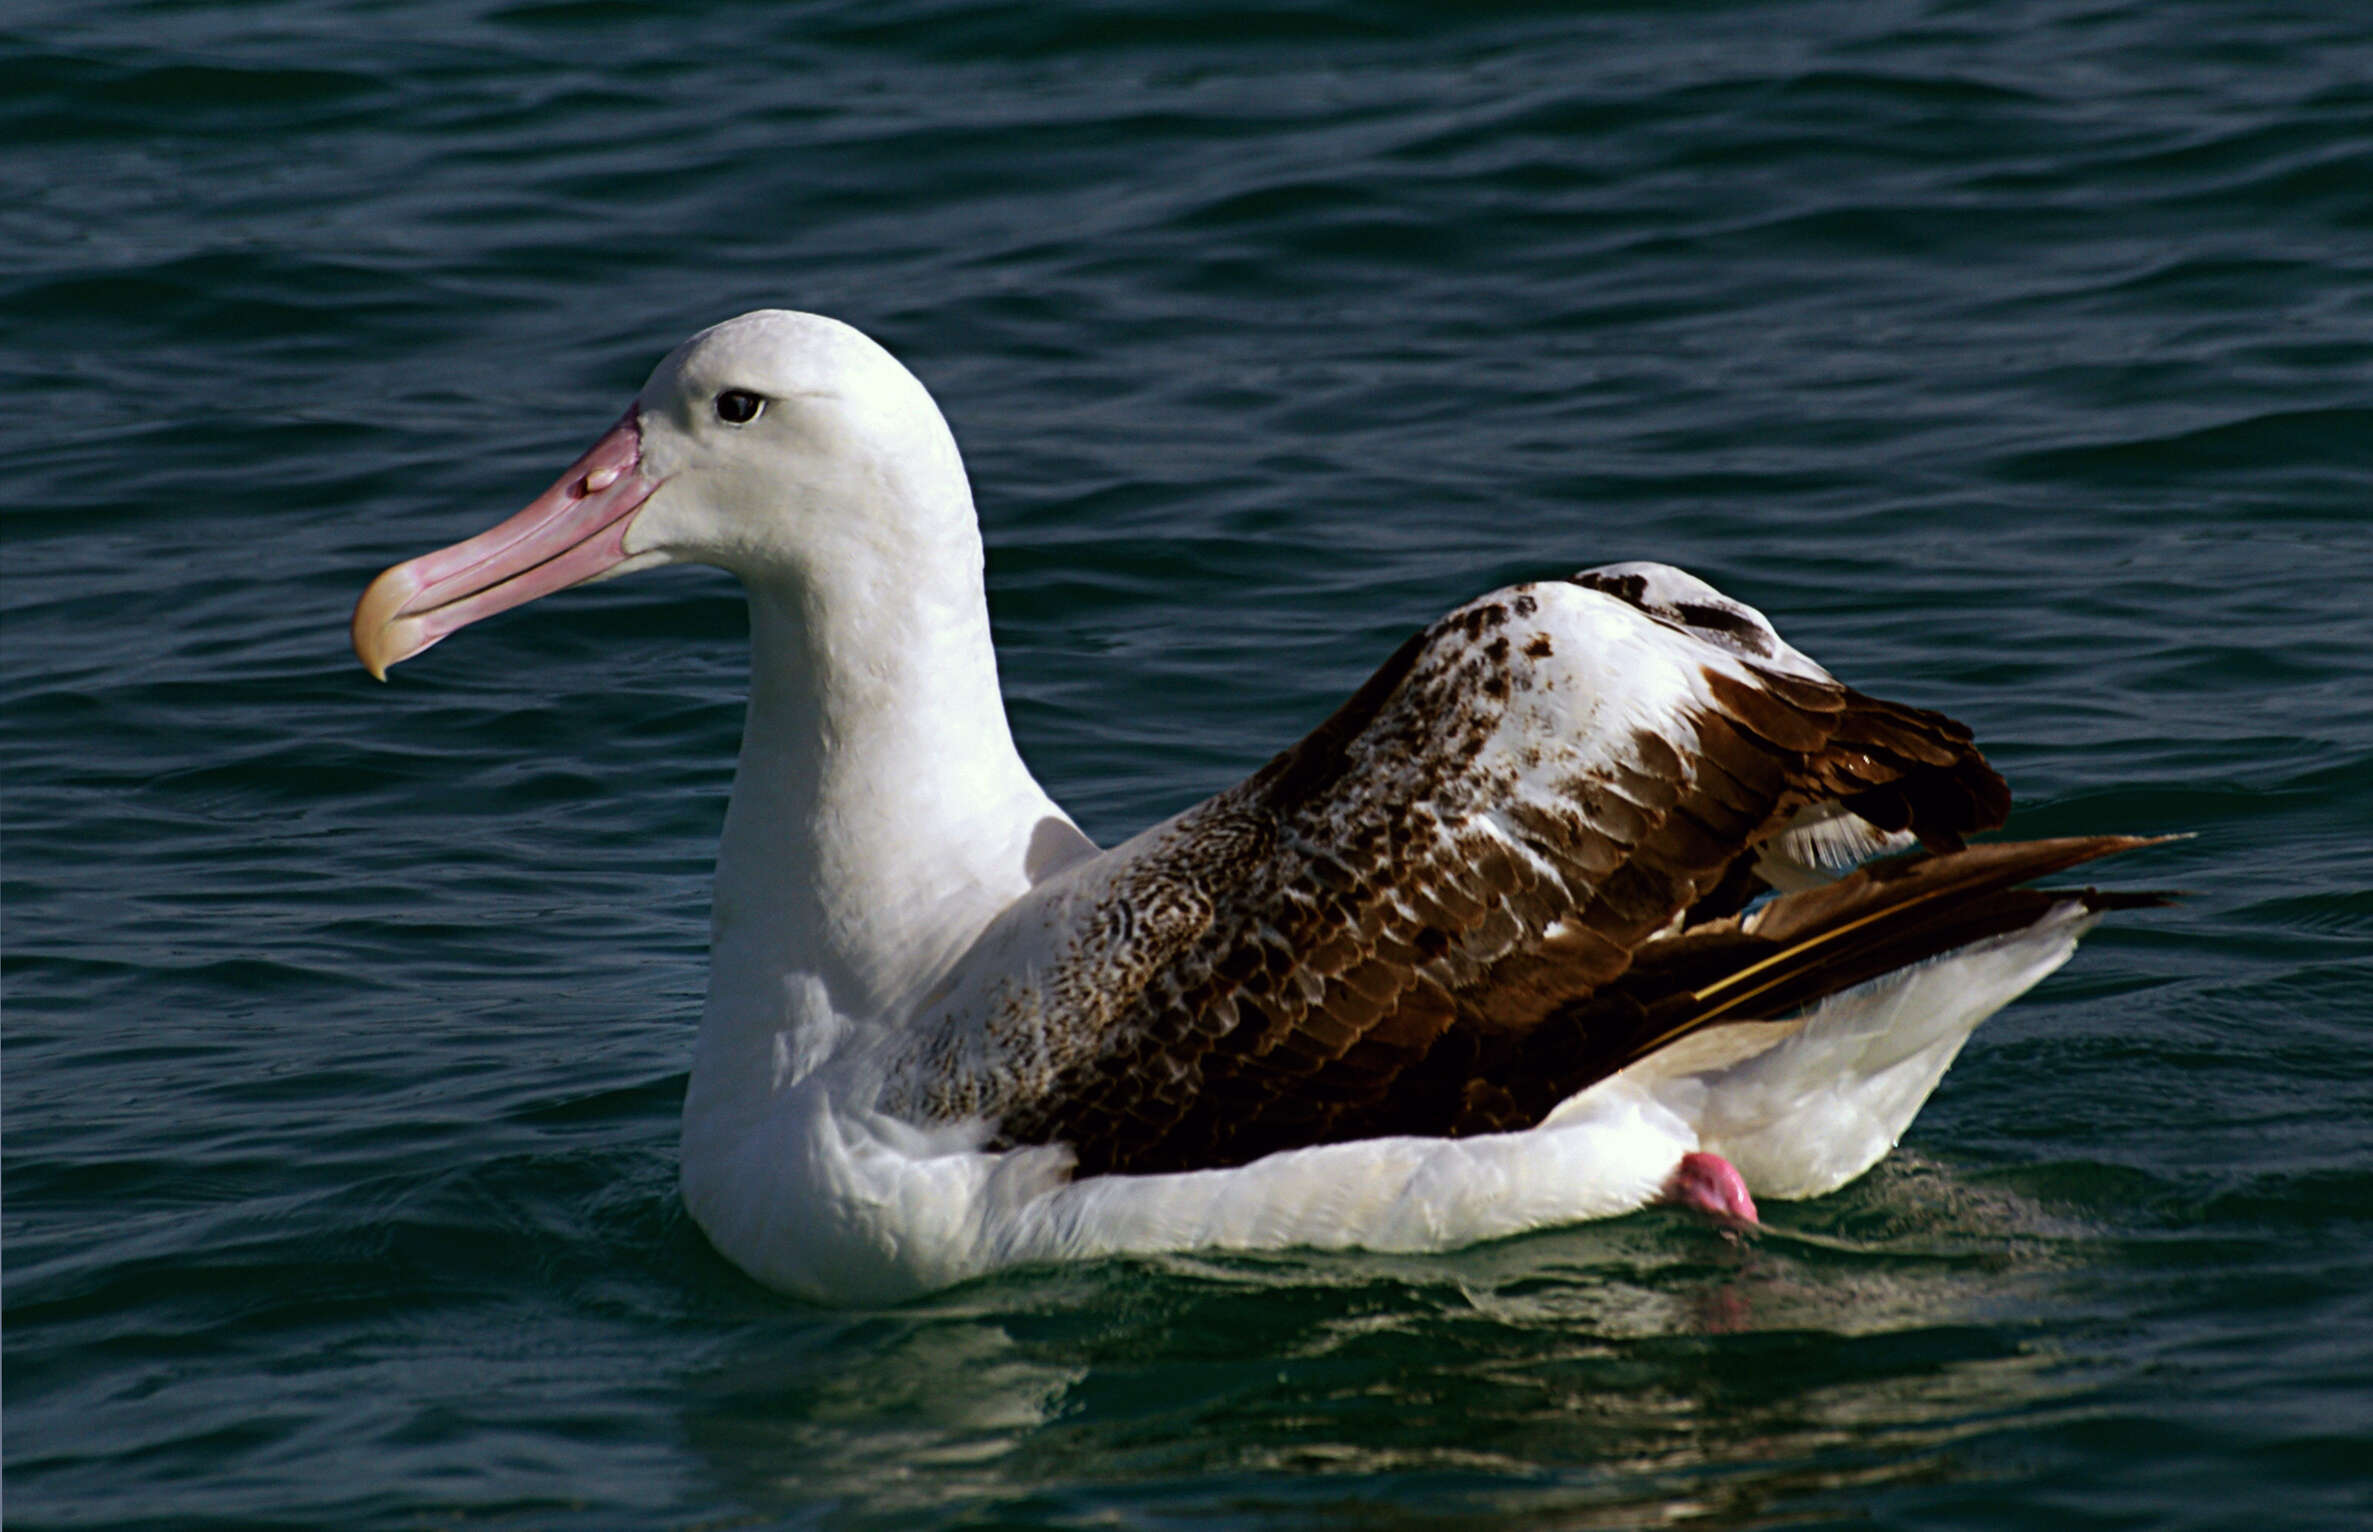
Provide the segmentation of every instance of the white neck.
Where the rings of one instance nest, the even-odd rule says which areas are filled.
[[[745,732],[718,862],[710,988],[687,1113],[741,1118],[831,1056],[856,1030],[900,1016],[1000,911],[1051,870],[1092,848],[1037,784],[1015,751],[1005,717],[982,592],[980,543],[966,503],[960,538],[944,537],[898,561],[858,557],[822,578],[749,579],[753,670]]]

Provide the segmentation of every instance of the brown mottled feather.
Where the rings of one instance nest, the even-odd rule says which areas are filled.
[[[2009,797],[1962,727],[1941,715],[1875,700],[1804,669],[1753,612],[1717,601],[1672,600],[1654,578],[1622,573],[1576,580],[1688,639],[1671,650],[1701,654],[1706,699],[1672,736],[1646,727],[1600,742],[1565,779],[1528,779],[1488,748],[1505,719],[1554,683],[1554,642],[1533,620],[1539,587],[1518,587],[1470,605],[1408,641],[1329,719],[1246,781],[1130,848],[1108,896],[1124,913],[1098,914],[1032,994],[1047,1041],[1019,1064],[912,1087],[924,1115],[992,1117],[998,1144],[1068,1143],[1083,1175],[1237,1165],[1278,1149],[1392,1133],[1450,1134],[1531,1126],[1560,1099],[1694,1025],[1687,1004],[1713,969],[1794,950],[1785,982],[1758,992],[1754,1014],[1775,1017],[1890,968],[2034,919],[2049,896],[2006,893],[2052,855],[1987,859],[1997,849],[1915,859],[1916,873],[1870,873],[1769,905],[1751,922],[1715,918],[1754,892],[1753,849],[1807,805],[1839,800],[1874,823],[1946,849],[2003,819]],[[1975,901],[1965,916],[1916,917],[1948,887]],[[1900,903],[1905,911],[1832,939],[1820,934]],[[921,1056],[945,1061],[958,1051],[943,1040]]]

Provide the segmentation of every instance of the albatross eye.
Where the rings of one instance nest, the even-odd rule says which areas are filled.
[[[719,419],[731,425],[745,424],[757,418],[764,408],[765,400],[759,395],[748,390],[730,389],[718,394],[713,404]]]

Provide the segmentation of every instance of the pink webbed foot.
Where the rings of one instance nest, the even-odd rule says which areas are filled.
[[[1732,1164],[1721,1156],[1703,1151],[1685,1154],[1665,1183],[1657,1202],[1682,1207],[1749,1224],[1758,1223],[1757,1209],[1742,1176]]]

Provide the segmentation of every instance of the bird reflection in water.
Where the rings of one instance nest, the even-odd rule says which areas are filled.
[[[1676,1211],[1575,1228],[1438,1257],[1196,1255],[1030,1269],[968,1285],[930,1302],[866,1315],[810,1315],[695,1382],[687,1433],[737,1497],[786,1506],[828,1499],[866,1517],[1036,1507],[1126,1506],[1135,1491],[1189,1476],[1208,1484],[1213,1515],[1290,1506],[1296,1517],[1358,1522],[1377,1509],[1345,1475],[1416,1475],[1492,1514],[1530,1513],[1581,1526],[1685,1515],[1732,1527],[1802,1515],[1806,1498],[1853,1485],[1965,1475],[1958,1444],[2072,1405],[2085,1373],[2046,1342],[2055,1275],[2081,1255],[2085,1234],[2011,1192],[1899,1156],[1855,1188],[1744,1232]]]

